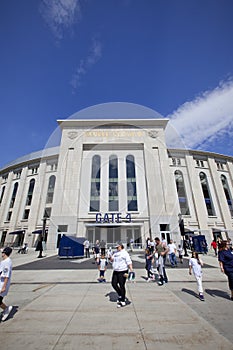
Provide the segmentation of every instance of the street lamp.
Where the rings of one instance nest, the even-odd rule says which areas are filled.
[[[46,222],[47,218],[44,216],[42,220],[43,221],[42,232],[40,236],[39,234],[39,239],[37,247],[37,249],[39,252],[38,258],[42,258],[43,257],[42,253],[44,249],[45,245],[46,237]]]
[[[187,256],[185,257],[189,256],[187,252],[187,247],[185,239],[185,232],[184,223],[181,212],[179,215],[178,213],[179,221],[179,226],[181,235],[183,238],[183,242],[184,256]]]
[[[42,220],[43,221],[42,234],[42,241],[46,241],[46,224],[47,218],[44,216]]]

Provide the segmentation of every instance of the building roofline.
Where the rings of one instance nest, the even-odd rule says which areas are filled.
[[[123,125],[126,126],[128,125],[138,127],[138,128],[143,127],[141,128],[148,127],[161,127],[165,129],[169,120],[168,118],[164,118],[156,119],[152,118],[154,119],[67,119],[61,120],[63,119],[58,119],[57,121],[61,128],[73,127],[84,128],[89,127],[87,128],[92,128],[99,127],[107,125],[113,126],[119,126],[119,127]]]
[[[202,157],[211,156],[212,158],[230,160],[228,161],[233,161],[233,156],[230,156],[213,152],[206,151],[200,150],[185,149],[177,148],[179,149],[173,148],[167,148],[168,152],[168,153],[173,154],[177,153],[177,154],[181,153],[187,155],[189,154],[198,156]]]
[[[7,164],[3,167],[0,169],[0,173],[6,172],[17,166],[17,167],[22,166],[30,162],[34,162],[39,161],[42,159],[44,159],[49,158],[54,156],[58,156],[60,146],[55,146],[57,147],[46,148],[42,150],[34,152],[31,153],[18,158],[11,162]]]

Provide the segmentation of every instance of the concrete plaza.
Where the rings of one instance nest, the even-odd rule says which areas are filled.
[[[197,296],[197,286],[193,275],[189,276],[187,268],[180,265],[175,269],[167,268],[169,283],[161,286],[153,282],[147,283],[142,252],[133,254],[132,258],[135,265],[136,278],[135,282],[126,282],[128,305],[123,308],[117,308],[116,301],[117,296],[110,283],[112,271],[110,266],[106,273],[107,283],[97,283],[98,271],[94,264],[88,265],[86,259],[66,260],[61,260],[56,256],[57,252],[47,251],[45,259],[37,259],[37,252],[31,250],[25,255],[18,254],[16,250],[11,255],[14,267],[11,287],[8,295],[5,299],[6,303],[15,306],[9,318],[0,324],[0,350],[14,349],[23,350],[41,350],[114,349],[157,350],[196,349],[229,350],[233,349],[233,303],[230,299],[226,276],[221,273],[217,261],[212,252],[201,257],[206,265],[203,269],[203,284],[205,292],[205,302],[201,302]],[[59,265],[55,266],[56,258]]]

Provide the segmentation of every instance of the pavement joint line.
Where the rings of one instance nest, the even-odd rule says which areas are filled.
[[[130,290],[131,289],[127,287],[127,292],[129,295],[131,300],[131,304],[132,304],[135,316],[138,324],[141,337],[142,338],[145,349],[148,349],[146,343],[145,336],[144,338],[143,328],[140,323],[136,309],[134,305],[132,295]]]
[[[73,311],[73,312],[70,318],[63,329],[63,331],[62,331],[57,339],[54,344],[52,348],[52,350],[56,349],[56,346],[57,348],[59,342],[63,336],[65,332],[68,328],[70,324],[74,317],[74,316],[79,309],[81,305],[86,297],[88,292],[90,289],[90,285],[89,285],[86,291],[83,295],[80,301],[76,307]]]

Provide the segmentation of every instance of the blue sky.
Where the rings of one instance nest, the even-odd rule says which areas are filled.
[[[79,110],[97,104],[111,102],[127,102],[139,104],[154,109],[163,116],[170,118],[170,123],[181,137],[185,147],[233,155],[233,0],[228,0],[0,0],[0,104],[1,126],[0,148],[1,150],[0,167],[21,156],[44,148],[57,126],[56,119],[65,119]],[[174,140],[168,139],[169,147],[176,147]]]

